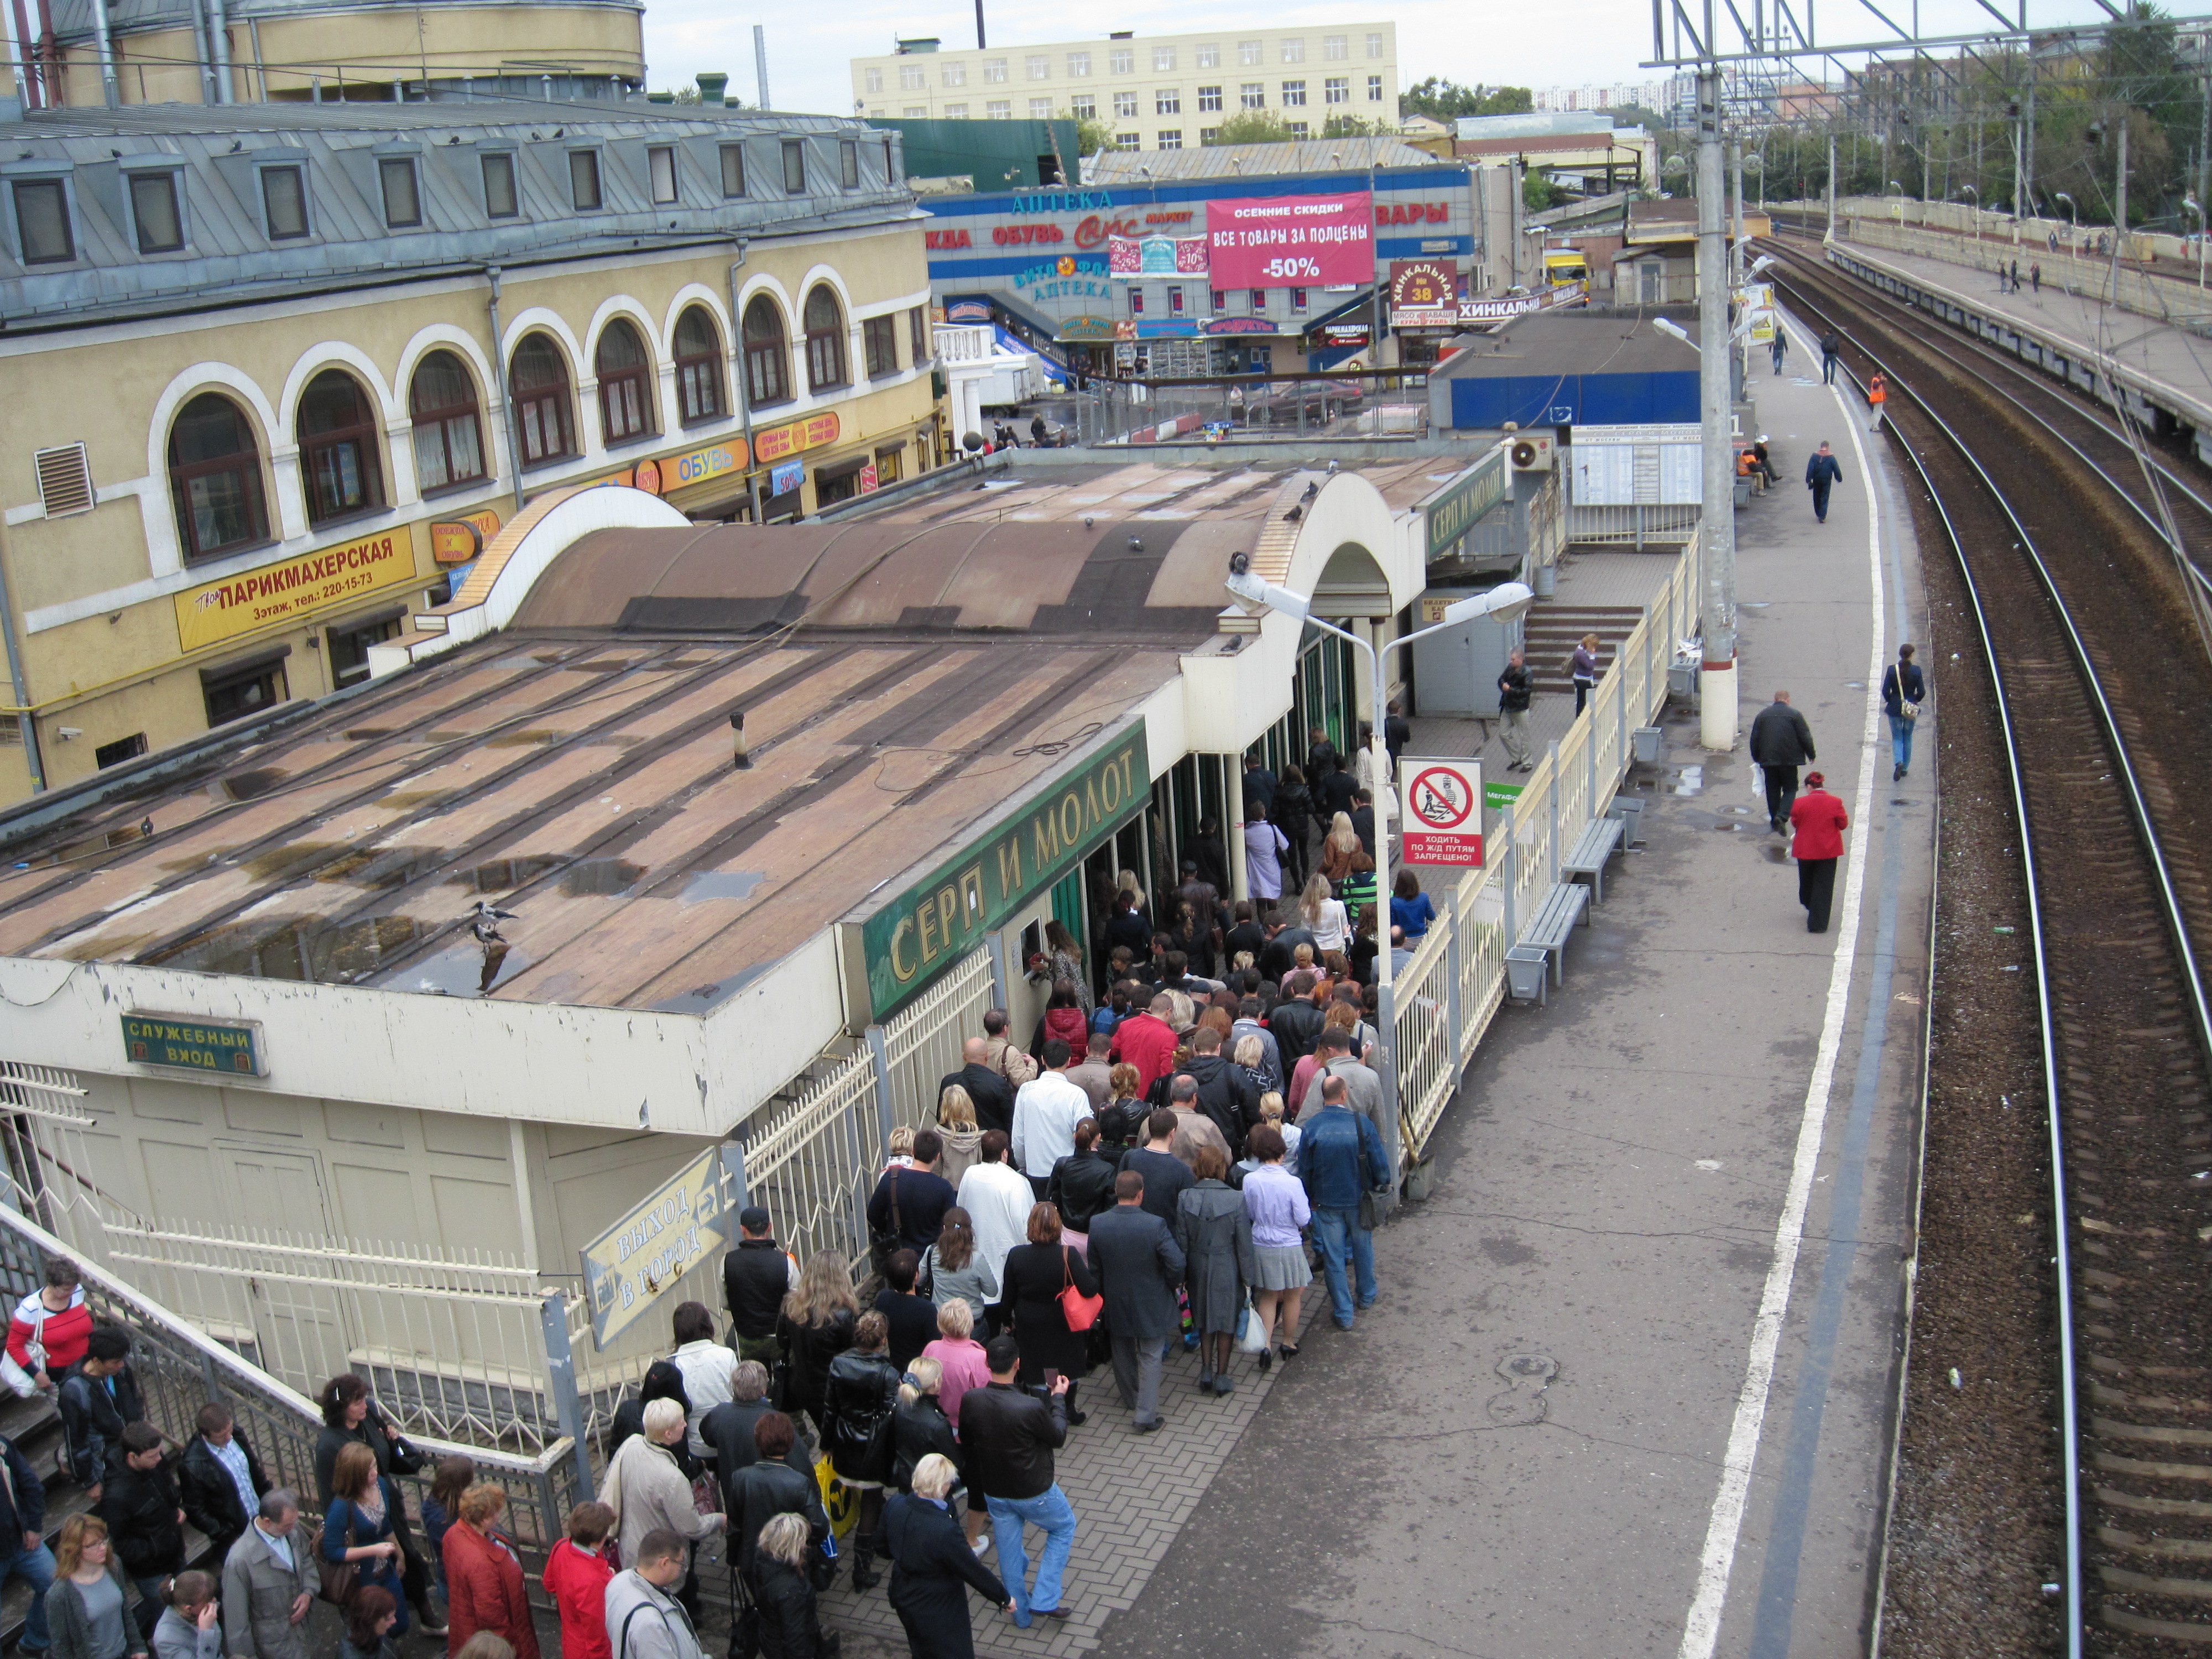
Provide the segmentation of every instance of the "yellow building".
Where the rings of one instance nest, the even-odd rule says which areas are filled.
[[[13,74],[28,108],[179,102],[219,104],[271,100],[401,101],[405,99],[478,94],[615,100],[643,88],[642,7],[633,0],[530,0],[510,5],[473,0],[430,0],[406,7],[331,3],[331,0],[147,0],[127,6],[112,0],[101,9],[90,0],[23,0],[27,31]]]
[[[33,113],[7,128],[0,296],[10,325],[0,344],[0,449],[17,459],[0,499],[12,719],[0,722],[0,799],[14,799],[367,679],[368,647],[398,632],[529,496],[580,482],[635,483],[697,520],[806,515],[937,464],[923,241],[893,138],[834,118],[639,115],[579,121],[574,106],[506,103],[206,108]]]

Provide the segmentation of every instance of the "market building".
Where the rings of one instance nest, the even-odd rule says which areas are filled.
[[[15,395],[0,410],[0,444],[30,463],[11,476],[0,540],[14,718],[0,723],[0,799],[67,781],[367,678],[368,647],[393,634],[533,495],[578,483],[635,483],[696,519],[793,518],[928,470],[939,460],[922,224],[904,184],[898,139],[842,118],[478,100],[432,104],[173,106],[32,112],[7,125],[0,358]]]
[[[1460,293],[1485,294],[1501,275],[1492,263],[1511,240],[1468,167],[1439,162],[1392,140],[1364,138],[1091,158],[1079,188],[931,198],[924,201],[931,289],[951,323],[994,323],[1079,370],[1164,376],[1292,372],[1376,362],[1378,283],[1387,284],[1392,262],[1417,257],[1443,264]],[[1336,240],[1301,241],[1308,225]]]
[[[296,1387],[363,1368],[434,1433],[526,1431],[547,1419],[541,1304],[568,1308],[587,1397],[665,1348],[665,1314],[624,1331],[574,1273],[627,1211],[708,1163],[684,1203],[704,1208],[723,1159],[794,1249],[866,1252],[859,1214],[890,1127],[919,1121],[987,1007],[1006,1006],[1026,1031],[1043,997],[1024,970],[1050,920],[1097,951],[1097,897],[1125,869],[1153,891],[1242,808],[1240,754],[1299,755],[1310,726],[1349,741],[1369,695],[1345,645],[1286,616],[1247,612],[1223,588],[1234,555],[1368,639],[1393,639],[1421,605],[1429,560],[1506,493],[1497,451],[1466,465],[1433,453],[1340,470],[1200,453],[1191,461],[1073,462],[1038,451],[823,521],[702,526],[647,491],[574,486],[548,492],[501,529],[457,593],[374,649],[374,678],[294,708],[268,728],[83,781],[0,814],[1,1085],[20,1119],[9,1173],[44,1226]],[[661,1261],[653,1294],[713,1297],[693,1254]]]

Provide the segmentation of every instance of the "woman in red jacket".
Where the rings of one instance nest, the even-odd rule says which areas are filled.
[[[573,1508],[568,1519],[568,1536],[553,1547],[543,1576],[544,1587],[555,1601],[560,1615],[563,1659],[611,1659],[611,1644],[605,1621],[605,1592],[614,1576],[614,1568],[605,1558],[605,1541],[616,1523],[616,1513],[608,1504],[589,1500]]]
[[[1843,832],[1849,822],[1847,811],[1840,799],[1825,790],[1824,775],[1816,771],[1807,775],[1804,792],[1798,796],[1790,812],[1793,835],[1790,851],[1798,862],[1800,904],[1808,911],[1808,932],[1825,933],[1828,927],[1838,863],[1844,849]]]
[[[460,1498],[458,1514],[447,1532],[443,1549],[448,1589],[449,1649],[457,1655],[478,1632],[488,1632],[509,1644],[517,1659],[540,1659],[519,1553],[505,1536],[492,1530],[507,1500],[497,1486],[481,1484],[469,1488]]]
[[[22,1298],[9,1320],[5,1343],[6,1353],[39,1389],[52,1389],[69,1368],[84,1357],[94,1321],[82,1289],[78,1267],[67,1257],[54,1257],[46,1263],[44,1287]]]

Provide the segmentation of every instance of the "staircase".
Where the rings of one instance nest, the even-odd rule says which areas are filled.
[[[1537,602],[1526,615],[1523,625],[1523,647],[1536,691],[1571,692],[1571,673],[1567,665],[1577,643],[1586,633],[1599,635],[1598,658],[1601,674],[1610,670],[1620,644],[1644,618],[1644,611],[1637,606],[1571,606],[1547,600]]]

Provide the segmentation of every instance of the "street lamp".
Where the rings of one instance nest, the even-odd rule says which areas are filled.
[[[1972,224],[1974,239],[1978,242],[1979,239],[1978,217],[1979,208],[1978,190],[1976,185],[1969,184],[1960,186],[1960,194],[1964,195],[1972,195],[1974,199]]]
[[[2199,258],[2200,289],[2206,286],[2205,252],[2206,234],[2205,209],[2194,197],[2185,196],[2182,205],[2185,210],[2195,212],[2199,220],[2199,230],[2197,237]]]
[[[1687,345],[1694,351],[1698,350],[1698,343],[1677,324],[1671,319],[1662,317],[1655,317],[1651,319],[1654,329],[1664,333]]]
[[[2070,231],[2078,231],[2078,210],[2074,200],[2069,194],[2063,191],[2054,192],[2053,199],[2065,203],[2069,211]]]
[[[1384,672],[1385,655],[1431,635],[1487,617],[1506,623],[1522,617],[1533,604],[1534,592],[1522,582],[1507,582],[1446,606],[1442,621],[1395,640],[1379,648],[1357,634],[1310,614],[1310,599],[1269,583],[1242,565],[1241,556],[1224,582],[1230,592],[1247,606],[1268,609],[1345,640],[1368,658],[1371,672],[1373,710],[1370,753],[1374,775],[1386,788],[1393,786],[1384,736],[1387,690]],[[1384,1047],[1384,1065],[1378,1068],[1386,1109],[1395,1118],[1401,1110],[1395,1056],[1395,1025],[1389,913],[1390,889],[1389,823],[1379,804],[1376,849],[1377,1014]]]

